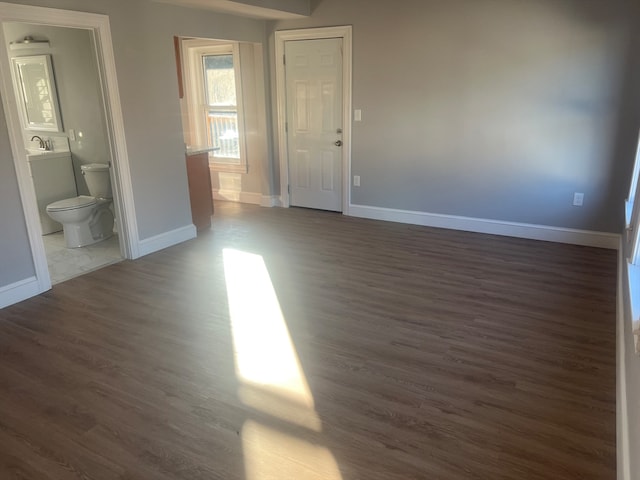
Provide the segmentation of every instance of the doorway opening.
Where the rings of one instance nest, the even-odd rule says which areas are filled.
[[[48,290],[51,285],[126,258],[138,258],[139,246],[132,191],[108,20],[106,16],[47,8],[0,3],[0,86],[18,183],[36,273],[37,293]]]
[[[16,22],[4,22],[2,26],[11,61],[14,93],[18,104],[23,144],[35,193],[47,262],[52,285],[121,260],[123,256],[118,241],[117,220],[111,201],[107,210],[99,209],[89,188],[90,178],[98,170],[87,170],[87,165],[103,165],[108,169],[112,163],[97,60],[92,32],[86,29],[50,26]],[[68,215],[86,216],[87,227],[90,234],[87,238],[68,238],[76,224],[62,226],[59,216]],[[58,213],[51,208],[63,201]],[[109,176],[103,175],[104,179],[110,181]],[[79,206],[84,199],[85,207]]]
[[[211,180],[207,196],[216,200],[263,204],[269,196],[271,181],[267,132],[266,95],[263,44],[257,43],[217,39],[179,37],[175,40],[179,82],[183,87],[180,92],[184,139],[188,152],[203,152],[206,158],[198,163],[199,175],[207,175]],[[205,196],[191,190],[203,182],[190,182],[190,192],[192,200],[192,213],[195,217],[193,199]],[[188,157],[188,176],[190,170]]]

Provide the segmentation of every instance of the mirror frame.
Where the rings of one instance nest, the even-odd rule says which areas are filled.
[[[12,60],[15,94],[20,106],[19,111],[24,130],[32,131],[63,132],[62,123],[55,79],[52,66],[51,55],[40,55],[13,57]],[[29,118],[29,113],[27,106],[30,99],[27,98],[27,90],[24,84],[24,79],[21,66],[39,64],[44,68],[53,106],[52,112],[53,118],[52,122],[43,123],[36,122]]]

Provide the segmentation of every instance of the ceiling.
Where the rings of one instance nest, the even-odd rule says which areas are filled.
[[[307,16],[309,11],[309,0],[269,0],[262,1],[256,0],[155,0],[155,1],[187,7],[203,9],[260,19],[268,19],[270,20],[299,18]]]

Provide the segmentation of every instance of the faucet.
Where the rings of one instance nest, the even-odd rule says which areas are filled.
[[[39,136],[36,135],[31,138],[31,141],[34,141],[36,138],[39,142],[39,148],[43,150],[48,150],[47,145],[43,139]]]

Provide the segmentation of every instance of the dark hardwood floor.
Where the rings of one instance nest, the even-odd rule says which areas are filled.
[[[615,479],[615,308],[616,252],[597,249],[348,218],[337,214],[299,209],[271,209],[217,202],[213,229],[195,240],[131,262],[126,261],[55,286],[50,292],[0,311],[0,479],[295,479],[390,480],[399,479]]]

